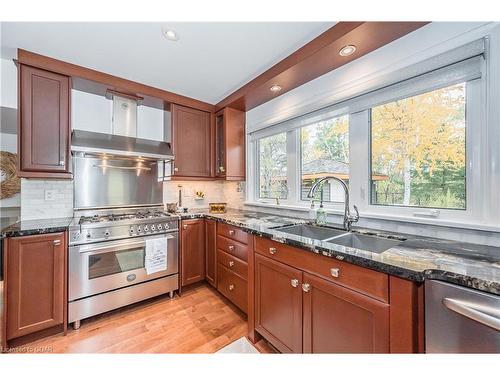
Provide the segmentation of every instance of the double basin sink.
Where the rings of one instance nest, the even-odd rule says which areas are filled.
[[[323,227],[306,224],[300,224],[282,228],[275,228],[274,230],[290,234],[327,242],[339,245],[372,252],[377,253],[381,253],[401,243],[405,239],[399,240],[395,240],[376,236],[350,232],[338,229],[327,227]]]

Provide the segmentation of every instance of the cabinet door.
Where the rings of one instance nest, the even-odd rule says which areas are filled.
[[[216,114],[215,119],[215,137],[216,159],[216,168],[215,173],[217,177],[222,178],[226,176],[226,142],[225,121],[224,110],[221,110]]]
[[[225,135],[225,155],[226,180],[245,180],[246,163],[245,154],[245,112],[240,111],[232,108],[225,108],[224,113]]]
[[[19,94],[20,106],[19,141],[20,168],[19,175],[23,177],[70,177],[69,173],[70,99],[70,84],[69,77],[42,70],[28,66],[20,65],[20,90]]]
[[[286,353],[302,353],[302,291],[301,287],[302,277],[302,272],[294,268],[290,267],[257,254],[255,254],[255,324],[256,330],[274,345],[280,351]]]
[[[205,220],[206,249],[205,247],[206,254],[205,259],[206,264],[205,265],[206,279],[212,286],[216,287],[216,265],[217,261],[216,256],[216,236],[217,238],[216,229],[216,222],[213,220]]]
[[[205,277],[205,225],[203,219],[196,219],[194,220],[183,220],[181,227],[181,268],[182,272],[181,277],[181,281],[182,287],[204,279]]]
[[[7,336],[8,340],[46,329],[64,323],[64,316],[66,300],[65,295],[65,268],[66,260],[65,255],[67,251],[64,233],[37,235],[13,238],[8,239],[6,260],[7,316]]]
[[[304,353],[389,353],[389,305],[339,285],[308,274],[304,273],[303,283],[305,287],[304,296]]]
[[[174,176],[193,177],[201,177],[208,178],[212,176],[212,138],[210,114],[211,113],[176,105],[172,105],[172,132],[174,160]]]

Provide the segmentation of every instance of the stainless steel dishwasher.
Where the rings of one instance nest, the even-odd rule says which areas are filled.
[[[482,292],[475,290],[440,281],[428,280],[425,284],[425,315],[426,353],[500,353],[500,296]]]

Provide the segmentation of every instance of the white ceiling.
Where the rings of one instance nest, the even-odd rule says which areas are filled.
[[[214,104],[335,24],[320,22],[226,23],[87,23],[20,22],[8,23],[2,22],[1,28],[2,58],[15,58],[17,47],[153,86]],[[164,26],[176,30],[180,39],[176,42],[172,42],[163,37],[161,30]]]

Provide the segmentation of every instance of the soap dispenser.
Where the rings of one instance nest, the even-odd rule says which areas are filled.
[[[316,223],[319,225],[325,225],[327,221],[327,214],[323,207],[323,203],[321,200],[319,208],[316,212]]]

